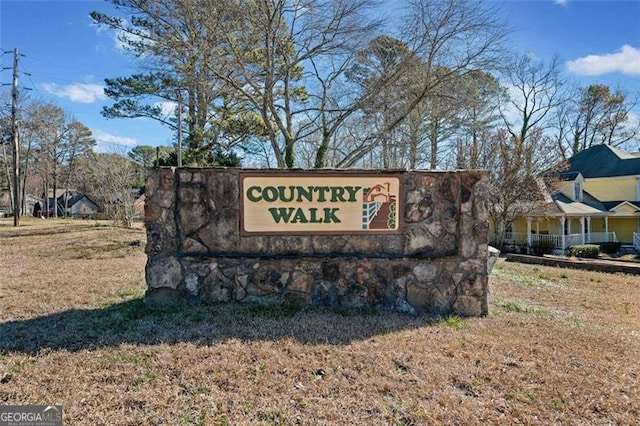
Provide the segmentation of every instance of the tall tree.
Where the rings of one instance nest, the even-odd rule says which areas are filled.
[[[243,141],[245,148],[266,139],[279,167],[292,167],[295,162],[295,144],[299,131],[296,116],[303,114],[307,95],[302,79],[304,67],[313,59],[332,56],[357,44],[367,26],[366,9],[372,0],[333,0],[322,2],[315,0],[272,0],[259,2],[238,0],[222,0],[218,2],[183,0],[110,0],[131,15],[126,19],[92,12],[94,20],[120,32],[124,46],[144,60],[150,72],[122,79],[108,80],[106,93],[117,102],[105,111],[105,115],[116,117],[150,116],[172,126],[171,119],[161,115],[162,109],[158,102],[177,102],[182,98],[187,108],[188,155],[202,162],[204,157],[193,153],[219,148],[229,149],[233,142]],[[156,102],[146,100],[151,96],[156,96]]]
[[[96,12],[90,13],[95,22],[108,27],[117,32],[124,48],[138,57],[147,71],[126,77],[107,79],[105,93],[114,100],[114,105],[104,108],[103,113],[108,118],[150,117],[176,130],[179,124],[174,117],[175,108],[185,108],[184,123],[187,162],[194,164],[206,164],[209,151],[219,148],[229,149],[241,139],[233,131],[238,131],[237,118],[230,129],[226,121],[235,109],[224,86],[211,72],[212,63],[220,61],[218,50],[218,34],[203,24],[204,19],[220,22],[239,19],[232,14],[238,11],[231,1],[212,2],[184,0],[110,0],[119,10],[123,11],[124,16],[111,16]],[[242,131],[254,129],[250,125],[241,127]]]
[[[506,100],[506,91],[500,84],[496,77],[488,73],[480,71],[474,71],[459,79],[457,91],[461,97],[459,112],[460,116],[457,140],[457,168],[470,168],[474,169],[482,167],[486,164],[491,151],[490,144],[486,141],[490,140],[500,120],[499,108]]]
[[[385,146],[389,140],[397,140],[399,135],[407,135],[403,143],[413,145],[413,164],[416,164],[417,145],[420,139],[428,140],[427,134],[431,135],[429,148],[436,158],[430,156],[429,163],[438,163],[439,146],[443,138],[444,122],[434,117],[428,128],[429,110],[445,115],[445,106],[451,106],[450,89],[461,76],[480,70],[488,71],[496,69],[501,63],[504,55],[504,42],[509,31],[505,23],[501,22],[491,6],[481,2],[449,0],[440,1],[410,0],[401,24],[398,39],[411,53],[401,69],[401,76],[393,80],[392,85],[401,82],[405,83],[402,92],[404,96],[393,110],[382,104],[389,116],[383,127],[371,127],[360,130],[359,139],[371,142],[357,150],[350,152],[344,162],[343,166],[352,166],[372,152],[372,146]]]
[[[318,126],[321,121],[304,119],[310,111],[308,104],[310,87],[305,80],[305,67],[315,70],[315,81],[328,82],[336,68],[323,67],[332,60],[353,50],[371,30],[367,11],[372,4],[370,0],[267,0],[262,2],[238,1],[244,14],[242,21],[226,21],[223,61],[214,70],[217,77],[235,90],[235,96],[260,117],[264,126],[264,133],[279,168],[290,168],[295,166],[295,145],[301,135],[308,131],[310,125]]]
[[[510,101],[502,108],[501,113],[504,123],[513,141],[523,145],[522,152],[534,153],[536,148],[531,145],[535,142],[529,140],[529,134],[549,128],[548,120],[554,110],[566,100],[563,90],[564,81],[560,77],[559,63],[556,56],[547,64],[534,58],[530,55],[524,54],[513,58],[505,69],[505,74],[509,85]],[[534,158],[529,158],[524,165],[529,168],[533,168]]]
[[[427,0],[410,0],[403,30],[403,38],[414,52],[421,58],[424,70],[418,83],[419,90],[413,95],[404,111],[392,124],[392,127],[402,122],[408,113],[415,108],[425,99],[437,92],[439,86],[472,72],[482,70],[486,72],[497,68],[502,62],[504,54],[504,42],[509,31],[505,23],[497,18],[496,10],[490,6],[481,2],[471,1],[446,0],[434,2]]]
[[[392,128],[391,124],[404,110],[411,91],[415,88],[413,77],[422,71],[421,62],[405,42],[393,37],[383,35],[374,39],[357,54],[356,61],[346,74],[347,78],[358,86],[361,116],[364,124],[375,130],[372,137],[363,132],[363,143],[356,149],[351,150],[340,165],[351,166],[367,152],[376,151],[381,163],[376,166],[385,168],[399,167],[397,150],[404,148],[400,138],[401,131]]]
[[[637,103],[630,100],[620,88],[613,93],[608,86],[600,84],[593,84],[580,90],[574,114],[572,130],[572,154],[575,154],[596,144],[605,144],[615,146],[621,145],[635,137],[640,129],[639,124],[624,126],[628,121],[629,113]]]
[[[47,137],[47,131],[45,130],[49,124],[51,110],[50,105],[36,100],[28,100],[22,104],[21,112],[20,129],[21,157],[22,191],[22,197],[23,203],[26,198],[27,192],[31,191],[36,197],[40,196],[42,189],[39,185],[37,188],[29,188],[27,183],[29,178],[33,173],[34,164],[40,158],[38,148],[47,143],[42,139]],[[28,214],[24,210],[22,214]],[[23,204],[23,211],[25,207]]]
[[[506,109],[502,110],[503,119],[508,131],[512,136],[524,142],[532,129],[545,127],[545,120],[550,112],[565,100],[562,96],[561,90],[564,83],[560,76],[558,57],[554,57],[548,65],[527,54],[523,54],[513,58],[505,68],[505,72],[511,91],[509,103],[505,107],[509,107],[517,113],[512,114]]]
[[[39,135],[34,148],[36,161],[37,172],[41,175],[43,182],[43,188],[44,208],[49,209],[49,190],[52,189],[54,201],[51,214],[55,217],[59,216],[56,202],[57,192],[62,165],[66,152],[65,140],[68,130],[65,113],[61,107],[51,104],[47,104],[42,107],[40,112],[42,115],[43,125],[38,127]]]
[[[68,195],[73,177],[77,170],[77,159],[78,157],[87,155],[92,152],[92,148],[96,145],[96,141],[93,139],[91,131],[83,124],[75,120],[73,120],[67,124],[67,129],[65,137],[65,151],[64,159],[66,167],[65,180],[64,215],[67,216],[69,196]]]
[[[10,198],[11,210],[12,212],[14,203],[13,194],[13,169],[12,171],[13,157],[12,141],[13,127],[11,117],[11,108],[10,110],[11,101],[10,92],[2,91],[0,101],[0,158],[1,162],[0,173],[0,192],[4,195],[7,189]]]

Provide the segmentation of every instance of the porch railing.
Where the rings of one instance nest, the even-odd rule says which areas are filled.
[[[633,244],[636,251],[640,251],[640,233],[638,233],[634,232],[633,237]]]
[[[526,233],[522,233],[510,232],[504,234],[504,242],[508,244],[512,244],[519,245],[526,244],[528,240],[527,235]]]
[[[540,244],[549,245],[553,244],[553,247],[557,249],[565,249],[571,246],[583,244],[583,238],[582,234],[572,234],[564,236],[564,248],[562,242],[562,235],[558,234],[531,234],[531,245]],[[584,243],[617,242],[617,237],[615,232],[591,232],[593,233],[584,235]],[[509,245],[523,246],[528,244],[529,239],[527,233],[512,233],[505,233],[503,243]],[[634,235],[634,244],[640,244],[640,232]],[[496,236],[492,235],[493,239]]]
[[[553,248],[561,248],[562,242],[562,236],[555,234],[531,234],[531,241],[532,245],[543,244],[541,245],[550,246],[553,244]]]
[[[587,243],[592,243],[613,242],[617,242],[617,237],[615,232],[592,232],[591,234],[587,234]]]

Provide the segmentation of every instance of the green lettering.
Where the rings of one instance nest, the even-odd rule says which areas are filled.
[[[309,208],[310,218],[309,222],[314,223],[322,223],[322,218],[317,217],[317,213],[318,209],[316,208]]]
[[[362,188],[358,186],[352,187],[354,186],[346,186],[345,188],[349,195],[348,201],[351,202],[355,202],[359,200],[356,197],[357,192]]]
[[[278,192],[276,188],[271,186],[269,186],[262,189],[262,196],[265,201],[269,202],[273,202],[277,200],[278,200]]]
[[[318,196],[317,201],[321,202],[325,202],[326,200],[325,196],[326,194],[330,189],[329,187],[323,186],[321,187],[314,187],[313,191],[318,193]]]
[[[261,192],[261,188],[258,186],[251,186],[247,191],[246,195],[250,202],[257,202],[261,201],[262,197],[258,194]],[[255,192],[259,193],[256,195],[252,194]]]
[[[285,202],[289,202],[293,201],[294,197],[294,191],[295,187],[291,186],[287,187],[283,186],[279,186],[278,189],[279,197],[281,201]],[[285,194],[285,190],[288,188],[290,192],[288,198]]]
[[[341,220],[336,216],[336,212],[340,209],[338,208],[324,208],[324,223],[341,223]]]
[[[308,223],[308,221],[306,217],[302,208],[298,208],[295,214],[293,220],[292,218],[291,223]]]
[[[344,197],[345,188],[341,187],[331,187],[331,202],[339,202],[337,201],[345,202],[346,200]]]
[[[275,223],[280,223],[281,219],[285,223],[289,223],[292,214],[295,209],[293,207],[287,208],[282,207],[278,208],[273,207],[268,209],[274,219]]]
[[[298,195],[296,201],[298,202],[302,202],[302,197],[307,198],[305,199],[310,202],[314,199],[313,198],[312,192],[314,187],[310,186],[306,188],[299,186],[295,188],[297,189]]]

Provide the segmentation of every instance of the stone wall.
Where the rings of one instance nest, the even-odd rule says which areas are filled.
[[[421,172],[402,172],[402,194],[403,212],[401,232],[396,234],[308,235],[242,235],[240,231],[240,169],[204,168],[157,168],[149,171],[145,220],[147,232],[146,303],[153,305],[168,305],[230,301],[267,303],[289,301],[338,307],[369,307],[413,313],[450,314],[478,316],[488,314],[487,237],[488,231],[486,206],[488,174],[481,171]]]

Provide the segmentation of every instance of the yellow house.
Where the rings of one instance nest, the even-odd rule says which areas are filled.
[[[619,242],[630,249],[632,245],[640,254],[640,153],[630,153],[605,145],[598,145],[581,152],[569,159],[569,168],[560,174],[562,182],[558,192],[550,196],[553,201],[552,209],[544,214],[520,218],[514,221],[505,236],[505,242],[529,248],[542,241],[550,242],[558,249],[563,250],[572,245],[612,241]]]

